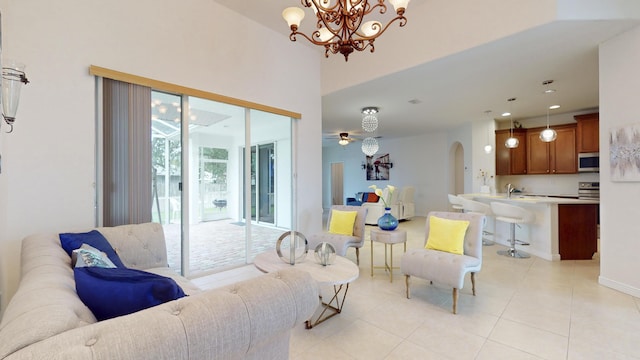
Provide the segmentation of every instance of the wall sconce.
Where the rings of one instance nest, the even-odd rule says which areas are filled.
[[[10,130],[6,133],[11,133],[13,130],[13,125],[17,112],[22,84],[28,84],[29,82],[24,71],[25,65],[20,63],[9,61],[9,64],[2,66],[2,115],[6,123],[10,126]]]

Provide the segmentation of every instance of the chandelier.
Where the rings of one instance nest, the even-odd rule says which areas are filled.
[[[375,39],[384,33],[393,22],[399,21],[399,26],[403,27],[407,21],[404,15],[405,10],[410,0],[387,0],[394,8],[397,16],[390,20],[384,27],[380,21],[374,20],[364,21],[364,17],[377,10],[382,14],[386,14],[387,8],[384,0],[301,0],[301,4],[312,9],[317,17],[316,30],[309,36],[297,30],[305,14],[304,10],[297,7],[290,7],[285,9],[282,14],[291,30],[290,41],[296,41],[296,35],[301,35],[313,44],[325,47],[325,57],[328,57],[330,52],[334,54],[341,53],[348,62],[348,57],[354,50],[363,51],[369,47],[371,52],[375,50],[374,43]]]
[[[367,107],[362,109],[362,127],[364,131],[368,132],[372,132],[376,130],[378,126],[378,119],[376,114],[378,113],[378,107]]]
[[[378,140],[373,137],[368,137],[364,139],[362,143],[361,148],[364,154],[368,156],[373,156],[379,149]]]

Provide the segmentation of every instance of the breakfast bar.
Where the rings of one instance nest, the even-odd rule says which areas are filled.
[[[466,198],[489,204],[495,201],[506,202],[516,206],[520,206],[534,213],[536,218],[533,223],[516,228],[516,239],[530,245],[515,245],[520,249],[530,254],[550,261],[591,259],[597,251],[597,236],[599,199],[580,199],[567,197],[512,194],[511,198],[504,194],[494,194],[474,193],[459,195]],[[508,245],[509,230],[508,224],[489,218],[487,225],[487,230],[494,233],[494,241],[500,244]]]

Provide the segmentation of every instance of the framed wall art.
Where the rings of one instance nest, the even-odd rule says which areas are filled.
[[[610,172],[612,181],[631,182],[635,182],[640,181],[640,123],[619,127],[611,128],[609,136],[610,156]]]

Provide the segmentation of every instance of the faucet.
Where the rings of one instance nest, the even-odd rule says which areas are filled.
[[[511,195],[515,189],[511,183],[509,183],[506,185],[507,191],[507,198],[511,198]]]

